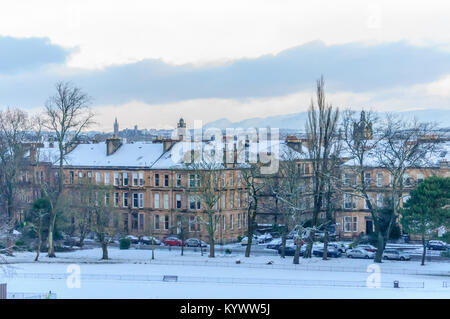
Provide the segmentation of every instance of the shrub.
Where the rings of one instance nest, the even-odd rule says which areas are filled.
[[[231,254],[232,253],[231,249],[226,248],[228,249],[225,250],[225,254]]]
[[[240,235],[237,237],[237,241],[240,242],[241,242],[244,237]]]
[[[125,250],[130,248],[131,243],[130,239],[126,238],[122,238],[121,240],[120,238],[120,243],[119,247],[121,250]]]

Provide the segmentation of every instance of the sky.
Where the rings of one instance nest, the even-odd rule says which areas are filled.
[[[70,81],[92,97],[91,106],[96,114],[96,124],[92,129],[111,131],[116,116],[121,128],[172,128],[181,116],[191,125],[195,119],[205,123],[224,118],[232,121],[301,112],[307,109],[314,94],[315,80],[324,75],[328,102],[336,106],[355,109],[368,108],[378,111],[404,111],[420,109],[450,109],[450,32],[450,5],[443,1],[389,1],[333,0],[303,1],[257,0],[237,1],[189,0],[144,1],[126,0],[66,1],[52,0],[30,1],[0,1],[0,109],[8,106],[26,109],[33,113],[40,112],[48,97],[53,95],[56,81]]]

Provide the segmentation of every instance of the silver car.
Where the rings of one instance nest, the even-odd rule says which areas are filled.
[[[353,248],[355,249],[351,249],[347,250],[346,254],[348,258],[362,258],[369,259],[374,257],[374,253],[361,248]]]
[[[406,253],[399,250],[388,249],[383,252],[383,259],[388,260],[409,260],[411,259],[410,255]]]

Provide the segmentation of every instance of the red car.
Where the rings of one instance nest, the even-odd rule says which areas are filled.
[[[183,242],[176,237],[168,237],[162,242],[166,245],[171,246],[181,246]]]

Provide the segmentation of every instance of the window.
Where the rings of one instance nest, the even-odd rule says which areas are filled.
[[[164,186],[167,187],[169,186],[169,175],[167,174],[165,174],[164,179]]]
[[[133,205],[133,208],[137,208],[138,206],[138,195],[137,193],[133,193],[133,203],[132,201]]]
[[[70,171],[70,184],[73,184],[74,180],[74,172],[72,171]]]
[[[351,209],[352,207],[352,196],[348,194],[345,194],[344,197],[344,208],[347,209]]]
[[[222,186],[225,187],[226,185],[226,175],[224,172],[222,175]]]
[[[104,175],[104,181],[105,185],[109,185],[110,181],[110,173],[108,172],[107,171]]]
[[[371,183],[371,173],[365,173],[365,183],[366,185],[370,185]]]
[[[358,224],[357,220],[358,218],[359,217],[355,216],[353,218],[353,232],[357,232],[358,230]]]
[[[241,172],[238,172],[237,175],[237,185],[240,186],[241,186],[241,181],[242,183],[241,178]]]
[[[92,176],[92,172],[88,172],[87,175],[89,180],[91,180]]]
[[[123,195],[123,207],[128,207],[128,192],[124,192]]]
[[[350,216],[346,216],[345,215],[343,224],[344,230],[344,232],[351,232],[352,230],[352,217]]]
[[[105,206],[109,206],[110,202],[110,193],[105,193]]]
[[[158,208],[160,207],[159,203],[159,199],[160,199],[159,193],[155,193],[154,196],[154,208]]]
[[[241,194],[242,193],[238,192],[237,197],[237,207],[241,207]]]
[[[159,215],[155,215],[154,218],[154,229],[158,229],[160,228],[159,223]]]
[[[229,197],[229,207],[232,208],[234,207],[234,197],[232,192]]]
[[[114,206],[117,207],[118,207],[119,203],[119,194],[120,193],[116,192],[114,194]]]
[[[167,230],[169,229],[169,217],[170,216],[166,215],[164,217],[164,229]]]
[[[190,174],[189,177],[189,187],[195,187],[195,178],[194,174]]]
[[[230,187],[233,187],[234,185],[234,178],[233,173],[231,173],[230,178]]]
[[[378,194],[377,197],[377,207],[381,208],[383,205],[383,194]]]
[[[193,232],[195,227],[194,226],[195,220],[193,216],[190,216],[189,219],[189,232]]]
[[[222,209],[225,209],[226,207],[226,198],[225,194],[223,194],[221,199]]]
[[[232,215],[230,215],[230,229],[233,230],[234,228],[234,216]]]
[[[237,215],[238,219],[238,229],[242,228],[241,227],[242,220],[241,219],[241,214],[240,213]]]
[[[123,186],[128,186],[128,173],[126,172],[125,171],[122,175],[122,182]]]
[[[350,186],[351,179],[351,175],[349,173],[345,173],[344,176],[344,185],[346,186]]]
[[[143,174],[144,176],[143,172],[139,172],[139,186],[143,186],[144,184],[144,179]]]
[[[176,207],[177,209],[181,209],[181,194],[176,194]]]
[[[159,174],[157,173],[155,173],[155,186],[159,186]]]
[[[119,174],[118,172],[114,172],[114,186],[118,186],[119,184]]]
[[[368,204],[367,206],[367,202],[368,201],[364,200],[364,207],[365,209],[369,209]],[[372,201],[372,199],[370,195],[368,193],[368,200],[372,203],[371,199]]]
[[[144,195],[143,193],[139,193],[139,208],[143,208],[144,206]]]
[[[411,185],[410,180],[409,174],[405,174],[403,180],[403,182],[405,186],[409,186]]]
[[[78,174],[78,176],[81,180],[83,177],[83,172],[80,171]],[[42,176],[42,171],[41,174]]]
[[[138,184],[138,174],[139,173],[135,172],[133,174],[132,186],[137,186]]]
[[[378,173],[377,176],[377,186],[380,187],[382,186],[383,176],[383,174],[382,173]]]
[[[421,184],[419,183],[423,182],[424,178],[423,174],[417,174],[417,184]]]
[[[195,197],[193,196],[189,196],[189,208],[193,210],[194,208],[195,210],[196,205],[195,201]]]
[[[223,224],[223,230],[226,230],[226,217],[227,216],[223,215],[223,222],[222,220]]]
[[[177,173],[176,176],[176,187],[181,187],[181,174]]]
[[[164,194],[164,209],[169,209],[169,196],[168,194]]]
[[[101,176],[100,172],[96,172],[96,176],[95,180],[96,178],[96,183],[99,184],[101,180]]]

